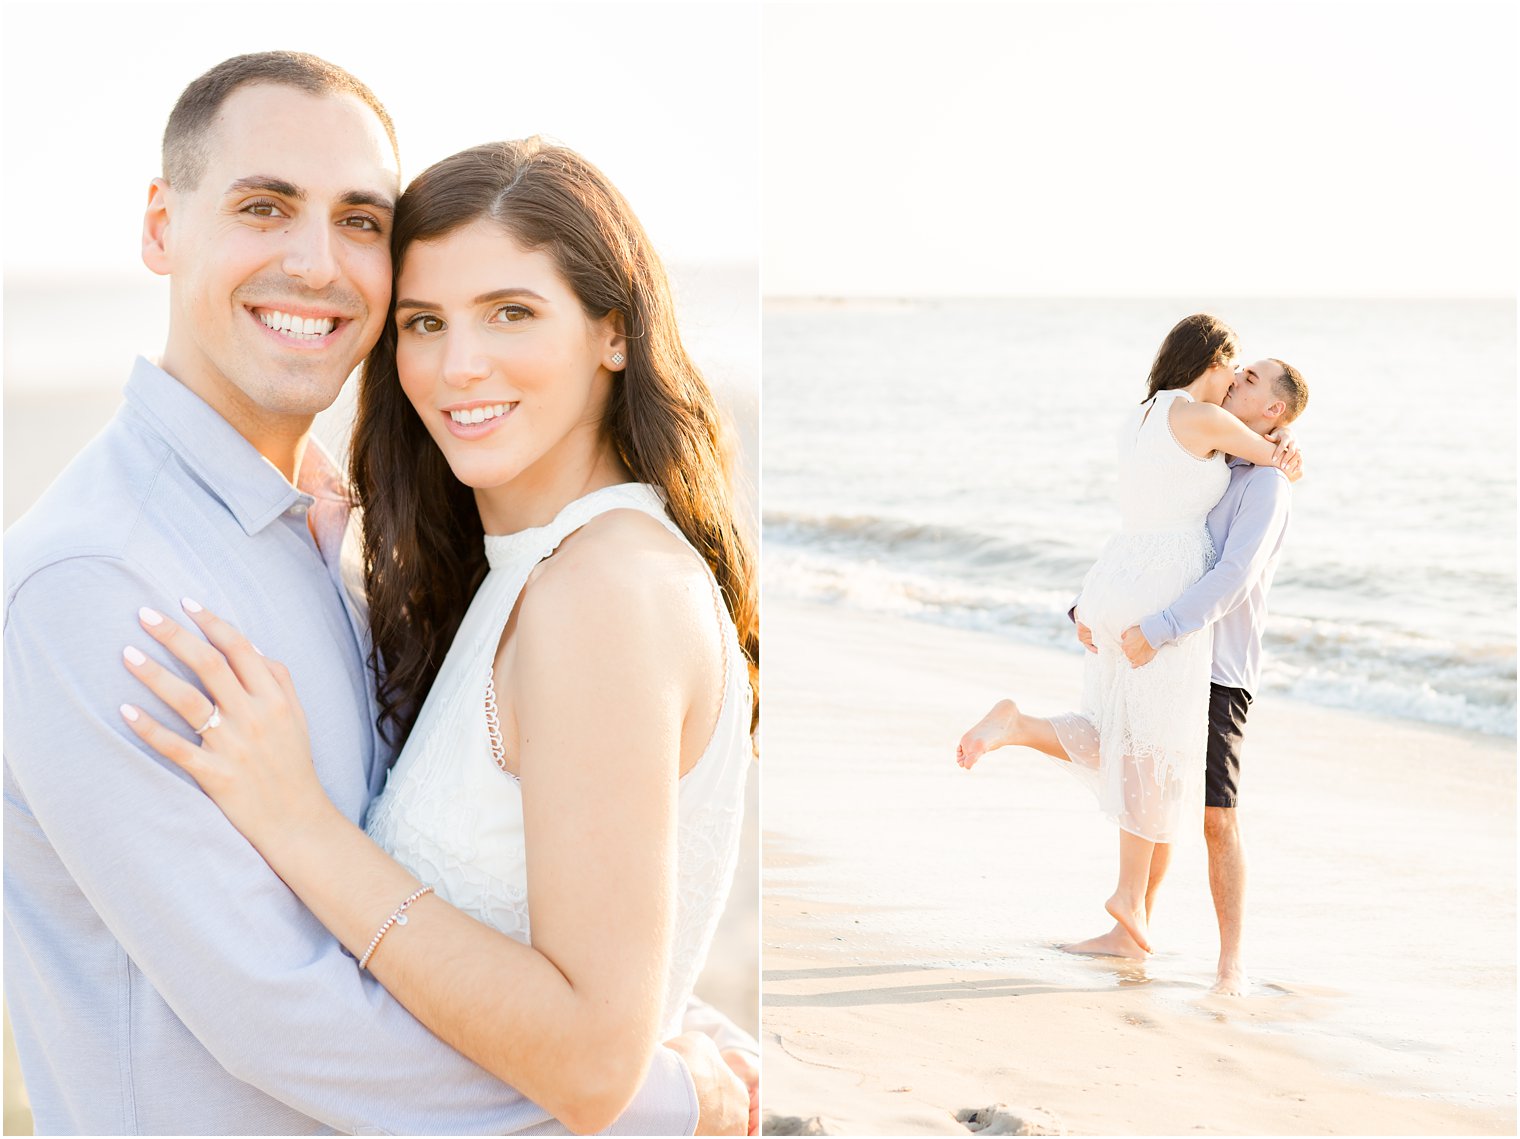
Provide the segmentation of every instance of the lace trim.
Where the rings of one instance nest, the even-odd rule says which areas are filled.
[[[486,725],[492,758],[500,770],[515,781],[520,783],[520,777],[509,770],[505,758],[496,694],[494,687],[494,663],[488,670],[486,683],[484,704]]]

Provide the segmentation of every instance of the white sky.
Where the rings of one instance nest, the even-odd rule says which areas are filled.
[[[772,1],[765,12],[764,291],[770,295],[1316,295],[1512,296],[1517,269],[1517,6],[1504,4],[1252,0],[1176,3],[795,4]]]
[[[350,70],[373,89],[396,121],[405,180],[448,154],[482,142],[542,132],[576,148],[602,168],[629,199],[667,263],[755,261],[759,254],[759,9],[756,3],[384,3],[70,3],[5,3],[3,60],[4,246],[7,273],[147,274],[137,254],[148,181],[158,173],[159,142],[167,116],[184,85],[225,57],[278,47],[313,52]]]

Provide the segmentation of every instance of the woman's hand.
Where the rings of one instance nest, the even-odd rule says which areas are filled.
[[[186,682],[132,645],[122,650],[126,668],[202,736],[199,747],[161,725],[139,707],[123,703],[120,713],[140,739],[189,774],[244,836],[267,857],[267,846],[299,824],[334,810],[314,771],[305,718],[286,667],[263,656],[237,629],[187,598],[181,604],[207,640],[147,607],[138,612],[143,630],[196,673],[205,691]]]
[[[1270,463],[1287,472],[1298,463],[1299,450],[1294,434],[1289,426],[1281,426],[1264,437],[1276,444]]]

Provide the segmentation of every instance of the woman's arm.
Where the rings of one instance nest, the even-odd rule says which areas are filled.
[[[656,1043],[666,980],[673,906],[676,780],[682,719],[689,702],[676,629],[701,629],[689,614],[670,612],[692,598],[677,585],[646,581],[623,562],[615,574],[587,556],[544,565],[517,620],[510,698],[517,725],[516,753],[522,771],[534,945],[523,946],[429,894],[410,906],[407,924],[391,927],[368,965],[379,981],[437,1035],[579,1131],[597,1131],[613,1121],[637,1091]],[[139,713],[131,725],[148,743],[189,771],[311,911],[358,957],[379,927],[418,883],[331,806],[311,770],[305,726],[286,671],[260,656],[235,630],[203,610],[191,616],[220,652],[168,621],[144,628],[195,670],[222,711],[222,722],[196,747]],[[207,697],[147,659],[129,668],[195,725],[205,720]]]
[[[1174,400],[1169,410],[1169,421],[1174,437],[1187,451],[1201,458],[1217,451],[1243,458],[1256,465],[1287,467],[1294,449],[1280,445],[1278,441],[1259,435],[1235,416],[1217,405],[1201,402]]]

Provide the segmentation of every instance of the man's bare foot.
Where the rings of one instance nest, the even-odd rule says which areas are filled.
[[[969,771],[986,752],[1014,743],[1020,714],[1013,701],[1005,699],[997,702],[989,712],[971,729],[962,737],[957,750],[957,764]]]
[[[1112,930],[1105,934],[1076,943],[1059,946],[1064,951],[1071,954],[1118,957],[1144,960],[1147,955],[1123,926],[1116,924]]]
[[[1131,937],[1140,949],[1147,954],[1151,952],[1143,896],[1137,901],[1131,901],[1128,897],[1116,892],[1105,904],[1105,909]]]
[[[1239,961],[1228,961],[1220,960],[1216,982],[1210,991],[1217,995],[1242,996],[1250,989],[1250,982]]]

